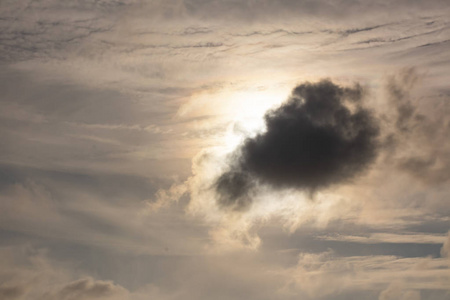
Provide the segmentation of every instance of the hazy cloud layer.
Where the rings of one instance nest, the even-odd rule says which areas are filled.
[[[22,1],[0,0],[0,298],[8,300],[97,300],[201,300],[205,299],[294,300],[391,300],[449,300],[448,265],[450,216],[449,157],[450,7],[446,1],[391,1],[197,0],[78,0],[74,1],[42,0]],[[299,147],[297,132],[310,148]]]

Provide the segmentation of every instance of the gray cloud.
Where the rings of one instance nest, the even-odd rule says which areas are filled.
[[[386,289],[381,292],[378,299],[381,300],[398,300],[396,299],[405,300],[421,300],[420,291],[412,290],[404,290],[401,285],[397,283],[398,284],[392,284]]]
[[[295,188],[312,192],[332,185],[350,181],[367,168],[377,155],[377,138],[379,133],[377,121],[370,111],[363,107],[362,98],[363,92],[361,87],[343,88],[327,80],[316,83],[307,83],[296,86],[289,100],[277,109],[268,112],[265,116],[267,130],[253,138],[248,138],[240,148],[235,151],[234,165],[231,170],[221,175],[215,183],[220,205],[240,209],[249,204],[249,194],[254,180],[275,188]]]
[[[399,168],[424,182],[431,184],[438,184],[446,182],[450,179],[450,174],[448,171],[450,167],[450,145],[447,138],[450,134],[450,122],[448,117],[450,110],[447,93],[438,91],[437,96],[428,97],[427,103],[418,101],[418,97],[414,97],[412,92],[424,77],[424,75],[419,74],[415,68],[405,68],[396,75],[389,77],[388,82],[386,87],[389,100],[395,112],[394,124],[396,129],[392,132],[391,139],[398,155],[394,157],[396,164]],[[414,151],[406,149],[406,147],[412,147]]]
[[[440,253],[442,257],[450,258],[450,230],[446,239],[442,246]]]
[[[388,81],[387,87],[388,95],[396,110],[397,115],[396,124],[395,124],[398,130],[405,131],[410,130],[411,123],[414,116],[416,120],[420,120],[421,116],[416,114],[416,109],[413,105],[410,98],[410,91],[420,78],[414,68],[403,69],[397,76],[391,76]]]
[[[26,292],[24,287],[18,286],[0,286],[0,298],[4,300],[9,300],[20,299],[25,293]]]
[[[115,1],[106,5],[100,5],[98,1],[79,1],[66,5],[56,1],[30,1],[26,4],[22,3],[12,3],[4,2],[0,7],[0,53],[2,62],[10,62],[26,60],[37,58],[47,58],[51,56],[63,57],[62,52],[66,50],[77,48],[78,44],[97,34],[108,32],[112,29],[113,23],[104,16],[106,12],[112,13],[123,5]],[[68,9],[73,12],[68,15]]]

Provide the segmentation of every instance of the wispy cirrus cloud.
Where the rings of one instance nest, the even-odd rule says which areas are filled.
[[[367,236],[343,236],[339,235],[335,236],[324,236],[318,237],[321,239],[335,241],[342,241],[360,243],[374,244],[381,243],[393,243],[426,244],[443,244],[447,240],[447,236],[443,235],[433,234],[421,234],[415,233],[403,234],[381,233],[374,233]]]

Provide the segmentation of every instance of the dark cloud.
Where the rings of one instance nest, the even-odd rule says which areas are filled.
[[[248,173],[237,171],[230,171],[223,174],[217,179],[215,187],[216,187],[216,190],[220,196],[218,200],[218,204],[222,207],[233,207],[236,209],[241,210],[247,208],[250,203],[250,193],[254,184],[252,179]]]
[[[218,204],[240,210],[250,204],[250,192],[255,182],[275,188],[293,188],[312,192],[331,185],[349,181],[366,169],[377,155],[377,138],[379,134],[377,121],[369,110],[362,106],[363,91],[361,87],[343,88],[328,80],[324,80],[317,83],[305,83],[296,87],[288,101],[278,108],[265,114],[266,131],[253,138],[248,138],[234,154],[234,162],[230,170],[219,177],[214,185],[219,197]]]

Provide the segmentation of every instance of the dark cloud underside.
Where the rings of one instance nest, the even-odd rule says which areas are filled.
[[[377,138],[379,134],[377,121],[368,109],[364,108],[361,101],[363,92],[360,86],[352,88],[343,88],[328,80],[324,80],[317,83],[305,83],[296,87],[288,101],[280,107],[265,114],[265,120],[267,131],[247,140],[235,153],[237,158],[231,170],[221,175],[216,182],[216,190],[219,195],[219,205],[241,209],[249,204],[249,194],[255,181],[276,188],[294,188],[312,192],[331,185],[349,181],[366,169],[377,155]]]

